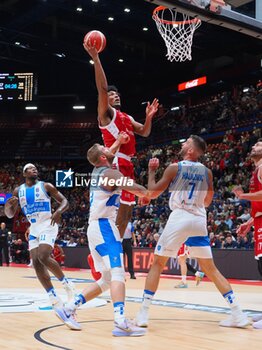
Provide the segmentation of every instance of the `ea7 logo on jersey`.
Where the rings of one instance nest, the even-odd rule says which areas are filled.
[[[71,167],[68,171],[64,170],[57,170],[56,173],[56,187],[73,187],[73,176],[74,172],[72,170],[71,172]]]

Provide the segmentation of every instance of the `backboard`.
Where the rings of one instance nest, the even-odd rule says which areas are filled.
[[[262,0],[184,0],[145,0],[156,5],[160,5],[171,8],[175,8],[183,13],[186,13],[193,17],[196,16],[205,22],[230,29],[256,38],[262,40]]]

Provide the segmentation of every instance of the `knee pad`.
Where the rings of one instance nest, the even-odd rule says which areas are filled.
[[[100,289],[101,287],[102,292],[104,292],[110,288],[111,277],[111,273],[108,271],[104,272],[103,271],[101,278],[95,282],[99,285]]]
[[[111,281],[117,281],[125,283],[125,271],[123,267],[115,267],[110,270],[111,272]]]
[[[258,261],[257,259],[258,265],[258,270],[261,276],[262,276],[262,257],[260,257]]]

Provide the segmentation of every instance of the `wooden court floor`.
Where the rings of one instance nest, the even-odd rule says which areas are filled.
[[[174,289],[174,285],[179,281],[172,278],[162,278],[159,290],[156,295],[156,304],[152,306],[150,316],[150,326],[145,337],[121,338],[116,338],[111,335],[113,323],[112,304],[105,302],[109,295],[105,294],[99,301],[104,302],[104,306],[90,308],[78,311],[78,319],[84,329],[80,332],[71,331],[56,318],[52,310],[33,310],[35,295],[45,307],[48,301],[46,294],[41,288],[32,268],[12,267],[0,267],[0,315],[1,319],[0,338],[0,350],[46,350],[51,349],[78,350],[88,349],[137,350],[157,350],[180,349],[184,350],[209,349],[244,349],[261,348],[262,336],[262,330],[254,330],[251,326],[247,329],[231,329],[219,327],[218,322],[226,317],[226,305],[223,299],[210,282],[204,281],[196,288],[194,281],[189,281],[189,289]],[[262,288],[261,283],[253,283],[249,284],[234,284],[233,287],[243,308],[249,312],[262,310]],[[127,275],[127,297],[126,309],[128,317],[134,318],[139,308],[145,277],[138,275],[137,280],[129,280]],[[66,271],[67,277],[75,279],[77,290],[81,291],[90,278],[88,270]],[[63,296],[63,290],[59,282],[53,281],[57,291]]]

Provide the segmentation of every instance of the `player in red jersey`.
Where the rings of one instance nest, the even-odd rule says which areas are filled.
[[[152,120],[158,109],[159,104],[156,98],[150,105],[149,101],[146,108],[146,119],[144,124],[137,122],[130,116],[120,110],[121,104],[120,95],[116,87],[112,86],[108,86],[106,77],[96,48],[84,44],[84,48],[91,57],[94,63],[96,84],[98,92],[98,119],[99,127],[101,131],[105,146],[110,147],[115,141],[119,132],[123,131],[127,133],[129,137],[128,142],[120,147],[119,152],[118,151],[114,162],[117,169],[119,169],[123,175],[134,178],[134,169],[130,158],[135,155],[136,151],[135,144],[135,133],[141,136],[148,137],[151,131]],[[120,206],[117,218],[116,223],[120,232],[121,237],[123,237],[127,225],[131,218],[133,206],[135,203],[135,196],[126,191],[122,191],[120,202]]]
[[[65,254],[61,246],[57,245],[59,244],[55,242],[52,254],[54,259],[57,261],[60,266],[64,266],[65,256]]]
[[[196,280],[197,287],[202,280],[204,276],[204,273],[195,269],[192,265],[187,262],[187,260],[189,257],[189,250],[187,246],[183,243],[178,252],[177,255],[178,262],[180,266],[181,274],[181,279],[180,283],[174,286],[174,288],[188,288],[188,286],[186,282],[187,274],[187,270],[188,270],[195,274]]]
[[[250,227],[254,225],[255,233],[254,231],[255,245],[255,258],[258,262],[258,269],[261,276],[262,276],[262,139],[259,139],[255,145],[252,148],[250,156],[254,163],[256,168],[252,175],[250,182],[250,189],[249,193],[244,193],[243,189],[239,186],[234,187],[232,190],[235,195],[240,199],[247,200],[251,201],[251,205],[252,211],[251,213],[252,217],[245,223],[240,226],[237,231],[240,235],[244,236],[250,231]],[[262,329],[262,313],[253,317],[253,322],[254,320],[253,327],[255,328]]]

